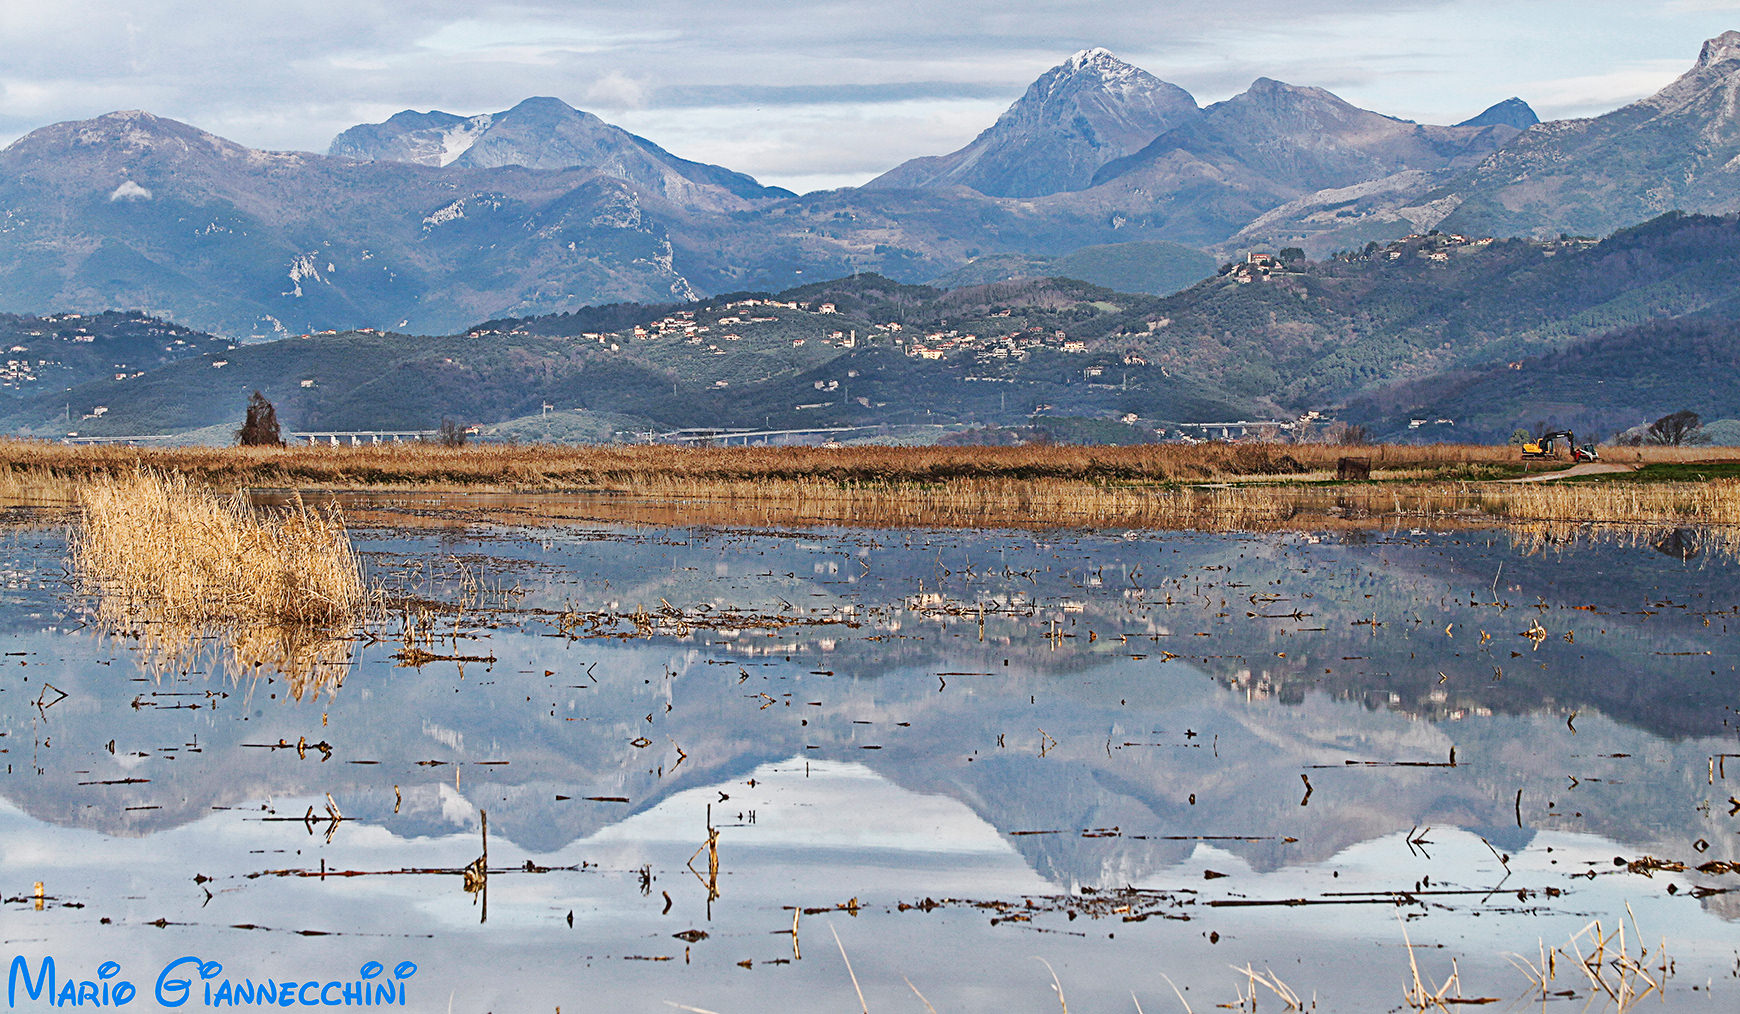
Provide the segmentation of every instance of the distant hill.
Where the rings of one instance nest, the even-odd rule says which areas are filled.
[[[555,314],[493,319],[451,338],[345,333],[218,349],[120,381],[101,371],[94,380],[20,397],[0,417],[0,427],[50,432],[101,404],[106,414],[85,424],[88,432],[151,432],[216,425],[256,386],[274,399],[288,425],[302,428],[433,427],[444,415],[489,424],[555,411],[630,417],[654,427],[956,424],[994,427],[1029,426],[1035,416],[1135,421],[1150,430],[1231,419],[1288,418],[1310,409],[1340,414],[1389,437],[1443,437],[1452,433],[1409,429],[1411,419],[1450,420],[1456,437],[1491,439],[1547,419],[1591,433],[1688,407],[1712,419],[1740,413],[1720,389],[1730,376],[1722,322],[1740,318],[1732,281],[1740,272],[1740,218],[1674,214],[1596,241],[1473,240],[1445,233],[1417,236],[1322,262],[1253,257],[1169,297],[1118,291],[1069,277],[1002,280],[944,289],[862,272],[770,294],[755,291],[695,301],[608,305]]]
[[[200,356],[224,354],[235,347],[231,342],[136,313],[105,312],[93,315],[66,313],[40,317],[0,314],[0,349],[5,350],[0,367],[0,412],[27,400],[49,405],[70,389],[98,381],[124,383],[163,366]],[[68,402],[55,422],[63,426],[74,424]]]
[[[1555,351],[1481,369],[1437,374],[1361,396],[1348,405],[1344,417],[1382,436],[1453,440],[1500,441],[1518,428],[1567,428],[1596,440],[1687,408],[1710,420],[1740,417],[1740,387],[1732,382],[1740,373],[1740,321],[1691,318],[1647,323],[1577,341]],[[1736,434],[1713,426],[1711,436],[1728,441]],[[1454,427],[1435,423],[1440,418],[1454,418]]]
[[[1740,271],[1740,219],[1672,214],[1596,241],[1473,240],[1450,234],[1417,236],[1334,259],[1275,269],[1244,265],[1117,321],[1112,330],[1150,360],[1215,382],[1234,395],[1265,400],[1287,411],[1330,406],[1389,383],[1534,356],[1593,335],[1660,319],[1697,314],[1740,317],[1732,286]]]
[[[1444,191],[1456,204],[1438,225],[1447,230],[1486,235],[1599,235],[1670,210],[1717,213],[1735,210],[1740,182],[1740,32],[1729,32],[1705,42],[1694,68],[1655,95],[1599,117],[1537,125]]]
[[[1706,41],[1693,68],[1657,94],[1598,117],[1533,124],[1476,165],[1457,172],[1409,173],[1300,197],[1260,214],[1223,245],[1226,250],[1260,244],[1300,245],[1317,256],[1434,228],[1474,236],[1551,238],[1562,234],[1596,236],[1676,210],[1722,215],[1740,207],[1740,32],[1728,32]]]
[[[138,109],[39,128],[0,151],[0,203],[8,241],[0,247],[0,312],[133,310],[242,341],[355,328],[441,334],[491,319],[575,312],[610,303],[666,304],[735,291],[779,292],[817,280],[872,272],[909,284],[945,279],[949,285],[1063,272],[1119,289],[1168,292],[1203,262],[1163,243],[1199,248],[1221,261],[1298,246],[1317,259],[1433,231],[1479,237],[1601,235],[1675,209],[1728,214],[1740,204],[1740,32],[1710,40],[1693,71],[1655,97],[1595,119],[1537,124],[1525,102],[1509,99],[1456,126],[1424,125],[1359,108],[1323,89],[1259,78],[1244,92],[1200,110],[1188,94],[1101,50],[1082,50],[1039,77],[973,141],[955,152],[911,160],[864,186],[794,196],[730,169],[687,160],[553,97],[530,98],[502,112],[473,115],[409,110],[343,131],[327,155],[256,150]]]
[[[1239,416],[1249,407],[1205,381],[1125,360],[1116,349],[1068,351],[1058,331],[1153,301],[1070,281],[1037,280],[946,292],[860,275],[778,294],[750,294],[685,304],[495,320],[450,338],[352,332],[288,339],[211,352],[123,381],[106,377],[0,404],[0,429],[57,434],[101,404],[106,411],[72,428],[91,435],[185,431],[234,421],[250,390],[263,391],[289,429],[433,428],[444,416],[484,425],[519,420],[507,433],[536,433],[545,403],[562,414],[556,428],[577,435],[632,419],[654,429],[696,426],[787,427],[1018,423],[1039,412],[1188,422]],[[918,351],[933,346],[956,350],[933,358]]]
[[[689,298],[694,292],[678,270],[660,216],[680,217],[683,212],[616,179],[587,170],[457,169],[253,150],[180,123],[135,111],[38,129],[0,152],[0,202],[14,211],[7,243],[0,248],[0,310],[141,308],[188,325],[240,337],[286,335],[324,329],[334,323],[438,331],[453,330],[508,309],[548,311],[615,299]]]
[[[1472,166],[1518,134],[1516,128],[1506,125],[1448,127],[1420,125],[1356,107],[1327,91],[1260,78],[1244,92],[1207,108],[1201,116],[1156,138],[1139,152],[1107,162],[1096,172],[1091,191],[1101,203],[1117,202],[1130,221],[1163,226],[1166,239],[1208,245],[1223,240],[1257,217],[1285,203],[1325,189],[1346,187],[1406,172],[1431,172]]]
[[[1075,278],[1116,291],[1168,295],[1186,288],[1213,274],[1217,266],[1215,260],[1198,249],[1161,241],[1089,246],[1058,257],[1009,254],[978,258],[959,269],[932,281],[938,287],[950,288],[1027,278],[1064,277]]]
[[[260,338],[357,327],[429,333],[450,332],[491,317],[570,311],[613,301],[660,302],[746,289],[777,291],[816,278],[874,269],[911,281],[934,277],[987,253],[1058,255],[1087,245],[1154,238],[1152,232],[1091,209],[996,199],[960,187],[945,191],[836,191],[796,198],[750,199],[662,164],[646,167],[658,180],[636,183],[595,166],[543,169],[419,164],[250,149],[175,121],[130,110],[39,129],[0,151],[0,204],[12,211],[0,257],[0,311],[137,309],[213,333]]]

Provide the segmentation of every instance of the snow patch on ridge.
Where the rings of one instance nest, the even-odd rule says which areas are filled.
[[[153,191],[129,179],[122,182],[109,196],[108,200],[112,202],[134,200],[150,200],[153,196]]]

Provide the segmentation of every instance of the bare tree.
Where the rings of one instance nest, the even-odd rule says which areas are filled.
[[[1698,432],[1701,428],[1701,419],[1697,413],[1687,410],[1683,410],[1661,417],[1650,424],[1646,432],[1646,442],[1657,445],[1674,446],[1697,442]]]
[[[465,428],[460,424],[449,418],[443,418],[437,433],[437,440],[443,447],[462,447],[466,443],[468,435]]]

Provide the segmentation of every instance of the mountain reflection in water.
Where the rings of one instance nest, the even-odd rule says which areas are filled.
[[[1684,964],[1719,971],[1736,955],[1737,827],[1726,806],[1739,700],[1728,636],[1740,596],[1732,555],[1660,551],[1661,534],[1603,541],[1519,531],[1216,534],[654,527],[482,515],[425,498],[406,510],[345,508],[371,573],[401,605],[366,638],[284,650],[317,666],[223,670],[224,640],[191,655],[78,629],[52,528],[14,532],[0,622],[19,655],[2,677],[6,868],[86,907],[35,914],[9,903],[4,917],[74,954],[98,916],[114,918],[96,939],[151,950],[149,920],[180,922],[186,947],[244,948],[261,967],[336,952],[282,933],[237,940],[233,925],[393,934],[449,989],[486,997],[461,971],[479,960],[519,969],[538,997],[580,1002],[536,961],[580,940],[603,988],[651,1010],[666,996],[716,1010],[757,987],[731,978],[739,959],[753,959],[760,985],[843,1003],[839,966],[821,967],[825,935],[767,943],[793,920],[884,919],[878,932],[845,938],[860,977],[919,985],[967,1009],[972,994],[939,990],[940,950],[968,941],[999,969],[1039,950],[1073,962],[1072,999],[1169,996],[1144,954],[1160,946],[1196,956],[1164,971],[1212,1005],[1232,995],[1226,962],[1304,960],[1337,992],[1378,948],[1397,974],[1368,987],[1390,1005],[1405,962],[1393,911],[1427,917],[1410,937],[1433,937],[1507,998],[1524,983],[1502,957],[1633,905]],[[489,813],[489,923],[455,872],[478,857],[481,812]],[[1036,1009],[1056,999],[1038,985],[994,996]],[[1084,898],[1133,886],[1148,893],[1096,910]],[[118,878],[70,855],[86,850],[138,875]],[[1348,924],[1347,891],[1377,899]],[[1249,906],[1293,897],[1324,908]],[[680,944],[669,935],[694,926],[710,936]],[[1643,855],[1684,866],[1628,868]],[[709,833],[720,868],[707,888]]]

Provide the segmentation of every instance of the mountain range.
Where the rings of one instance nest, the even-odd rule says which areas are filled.
[[[1361,109],[1322,89],[1260,79],[1243,93],[1203,108],[1185,91],[1096,48],[1075,54],[1036,80],[999,119],[958,152],[910,160],[861,187],[796,196],[729,169],[691,161],[553,98],[531,98],[505,111],[476,115],[410,110],[341,132],[327,154],[255,151],[174,121],[134,110],[40,128],[0,152],[0,311],[133,309],[244,340],[360,326],[430,333],[453,332],[490,317],[561,312],[610,301],[661,301],[750,289],[776,291],[816,279],[871,270],[905,282],[932,282],[992,257],[997,271],[1037,270],[1084,247],[1127,247],[1125,262],[1150,256],[1166,241],[1225,256],[1295,245],[1316,256],[1438,228],[1475,235],[1601,234],[1671,209],[1724,212],[1740,204],[1732,163],[1740,154],[1733,102],[1740,80],[1740,32],[1709,41],[1694,68],[1658,95],[1595,119],[1539,123],[1525,102],[1509,98],[1453,126],[1424,125]]]
[[[1423,125],[1361,109],[1323,90],[1265,79],[1211,106],[1098,48],[1078,53],[1040,77],[999,119],[959,151],[905,162],[864,186],[797,196],[723,167],[690,161],[551,97],[480,115],[410,111],[341,132],[327,154],[259,151],[139,110],[40,128],[0,152],[0,299],[13,352],[0,391],[0,425],[37,432],[116,432],[187,430],[227,420],[230,386],[266,389],[300,428],[430,427],[441,412],[507,425],[549,403],[582,413],[584,432],[700,425],[1013,425],[1046,413],[1169,424],[1334,409],[1384,435],[1453,418],[1463,439],[1508,434],[1524,414],[1569,419],[1588,432],[1675,410],[1672,354],[1726,348],[1740,262],[1740,122],[1740,32],[1708,41],[1694,67],[1658,95],[1594,119],[1540,123],[1522,99],[1506,99],[1454,126]],[[1581,371],[1573,391],[1542,389],[1562,354]],[[1705,416],[1740,414],[1720,391],[1697,389]],[[732,322],[743,295],[786,308]],[[1642,371],[1644,380],[1604,387],[1604,371]],[[315,338],[249,351],[250,343],[315,333]]]

